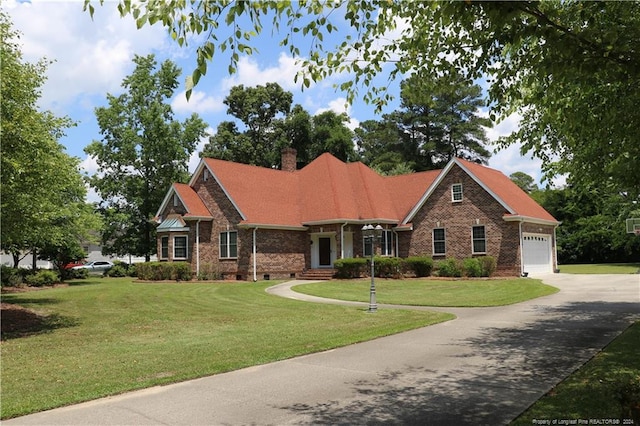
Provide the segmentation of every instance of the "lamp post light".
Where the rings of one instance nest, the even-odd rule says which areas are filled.
[[[371,278],[370,291],[370,301],[368,311],[369,313],[373,313],[377,312],[376,294],[375,283],[375,265],[374,261],[375,249],[375,239],[379,239],[382,235],[383,229],[380,225],[374,226],[370,224],[362,226],[363,237],[366,239],[370,239],[371,243],[371,262],[370,260],[371,269],[370,274]]]

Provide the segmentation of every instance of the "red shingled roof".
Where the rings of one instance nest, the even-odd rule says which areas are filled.
[[[262,225],[280,227],[300,227],[311,224],[349,221],[362,223],[369,222],[401,224],[415,207],[429,195],[431,187],[438,184],[442,173],[447,173],[453,163],[444,169],[384,178],[362,163],[344,163],[326,152],[302,169],[291,172],[265,168],[209,158],[202,160],[243,217],[242,223],[249,225]],[[509,215],[554,222],[556,220],[500,171],[456,158],[454,162],[465,170],[510,211]],[[174,184],[174,188],[184,202],[190,216],[210,216],[208,209],[189,185]]]
[[[184,217],[188,218],[188,217],[211,218],[211,214],[210,212],[196,192],[188,184],[174,183],[172,187],[175,192],[177,193],[187,212]]]
[[[282,171],[210,158],[203,159],[215,178],[222,186],[243,217],[245,222],[255,224],[293,226],[301,226],[300,221],[299,184],[296,173]]]
[[[518,216],[554,222],[558,221],[510,179],[500,171],[461,159],[455,159],[461,166],[471,173],[490,190],[496,198],[500,200],[509,207],[512,212],[511,216]]]

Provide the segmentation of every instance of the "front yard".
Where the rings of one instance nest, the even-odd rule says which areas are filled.
[[[245,283],[134,283],[131,278],[92,278],[74,282],[68,287],[2,295],[3,303],[17,304],[37,312],[41,317],[31,318],[31,329],[26,332],[14,331],[4,335],[1,345],[2,419],[136,389],[185,380],[334,348],[452,319],[451,314],[402,310],[384,310],[369,316],[362,308],[322,305],[278,298],[267,294],[264,290],[277,282]],[[3,309],[3,329],[7,326]]]
[[[542,284],[541,280],[525,278],[516,278],[512,279],[464,279],[450,280],[424,279],[398,280],[376,279],[376,294],[378,303],[425,306],[454,307],[483,307],[508,305],[555,293],[559,290],[549,285]],[[305,284],[294,287],[295,291],[316,296],[345,300],[369,302],[370,280],[363,280],[334,281],[323,283]]]

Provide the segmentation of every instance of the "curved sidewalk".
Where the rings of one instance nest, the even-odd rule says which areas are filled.
[[[514,305],[492,308],[444,309],[459,316],[455,320],[350,346],[167,386],[152,388],[5,421],[5,425],[135,425],[152,424],[179,425],[389,424],[480,425],[506,424],[556,384],[593,356],[634,321],[640,319],[640,275],[585,276],[560,274],[544,277],[544,281],[561,289],[560,293]],[[284,285],[271,289],[270,293],[305,299],[309,297],[294,293]]]

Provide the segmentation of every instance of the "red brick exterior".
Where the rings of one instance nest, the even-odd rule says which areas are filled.
[[[195,275],[197,265],[196,228],[199,235],[199,263],[201,268],[213,269],[225,279],[251,280],[289,278],[312,267],[313,235],[329,236],[335,242],[333,259],[341,258],[342,230],[353,232],[353,257],[363,257],[362,223],[345,225],[341,223],[309,226],[307,230],[254,229],[239,226],[242,217],[212,175],[205,181],[201,172],[191,185],[211,212],[212,220],[198,220],[185,217],[189,232],[158,232],[158,253],[161,254],[161,236],[169,234],[169,258],[160,260],[173,260],[173,235],[188,235],[188,260]],[[508,212],[497,200],[455,164],[411,220],[413,230],[394,232],[394,255],[401,257],[422,255],[431,256],[436,260],[450,257],[461,259],[469,257],[488,255],[497,259],[497,275],[518,276],[521,272],[520,222],[509,222],[502,219]],[[220,259],[220,232],[237,231],[237,259]],[[486,240],[486,253],[472,254],[472,226],[484,225]],[[446,254],[434,256],[433,251],[433,228],[444,228],[446,237]],[[554,235],[554,226],[522,223],[522,232]],[[452,184],[463,184],[463,197],[461,202],[452,202],[451,188]],[[184,208],[169,202],[162,216],[187,213]],[[255,272],[253,253],[254,231],[256,240]],[[376,243],[376,253],[380,253],[380,245]],[[391,225],[386,225],[386,229],[393,229]]]
[[[453,167],[413,218],[413,231],[399,232],[400,257],[419,255],[433,255],[433,228],[445,228],[446,254],[433,256],[434,261],[450,257],[460,259],[475,256],[472,252],[472,226],[485,225],[486,253],[477,256],[487,255],[495,257],[497,261],[497,275],[520,275],[520,247],[518,222],[504,222],[503,215],[508,211],[457,165]],[[452,202],[451,185],[461,183],[463,188],[463,197],[461,202]]]

